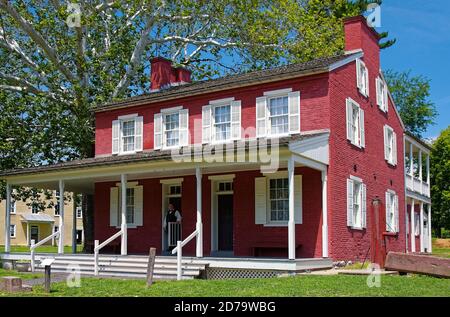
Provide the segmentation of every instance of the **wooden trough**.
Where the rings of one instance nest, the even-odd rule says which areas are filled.
[[[410,254],[395,252],[389,252],[386,259],[385,270],[422,274],[438,277],[450,278],[450,259],[442,258],[428,255],[418,254]]]

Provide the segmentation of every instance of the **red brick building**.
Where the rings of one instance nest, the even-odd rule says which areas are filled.
[[[122,253],[147,253],[150,246],[156,247],[159,255],[172,249],[178,240],[195,237],[195,241],[183,247],[183,255],[248,257],[329,258],[336,260],[363,260],[369,257],[373,260],[382,253],[407,250],[404,127],[389,93],[380,68],[380,53],[377,33],[367,25],[363,16],[345,20],[345,53],[334,57],[200,82],[191,82],[189,70],[172,67],[170,61],[160,58],[152,59],[151,93],[98,107],[95,114],[95,158],[36,168],[10,171],[2,176],[9,184],[51,188],[94,195],[94,235],[101,243],[119,232]],[[169,222],[166,216],[170,203],[178,212]]]

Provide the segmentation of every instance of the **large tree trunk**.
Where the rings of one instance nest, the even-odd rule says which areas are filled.
[[[84,245],[83,252],[88,253],[93,253],[94,237],[94,196],[89,194],[83,194],[83,219],[84,241]]]

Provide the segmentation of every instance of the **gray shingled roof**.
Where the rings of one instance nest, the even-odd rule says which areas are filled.
[[[231,89],[238,86],[247,85],[252,85],[261,82],[280,80],[284,78],[304,75],[321,72],[325,72],[329,71],[329,67],[334,64],[359,53],[343,54],[331,57],[317,59],[307,62],[287,65],[270,69],[250,72],[213,79],[204,81],[200,81],[169,88],[148,94],[141,95],[110,103],[98,106],[95,110],[97,112],[147,103],[162,101],[169,99],[187,97],[197,94],[208,93],[217,90]]]
[[[171,150],[150,150],[134,154],[127,155],[96,157],[70,161],[50,165],[46,165],[26,168],[7,170],[0,173],[0,178],[7,176],[30,174],[49,172],[53,171],[73,169],[111,165],[126,164],[139,162],[163,160],[171,160]],[[321,131],[321,132],[305,134],[298,134],[280,138],[279,143],[280,146],[287,146],[292,141],[303,140],[328,133],[327,131]],[[249,149],[250,144],[247,140],[246,145],[246,149]],[[270,144],[270,139],[268,139],[268,144]]]

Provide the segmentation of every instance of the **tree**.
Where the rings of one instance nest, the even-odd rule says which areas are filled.
[[[437,113],[435,106],[429,99],[430,93],[430,80],[423,76],[413,76],[410,71],[404,72],[396,72],[391,70],[387,70],[384,75],[397,108],[407,131],[420,138],[429,125],[434,123]]]
[[[433,144],[431,154],[431,165],[430,169],[431,175],[431,193],[433,205],[432,206],[432,214],[433,212],[432,224],[433,228],[439,237],[441,237],[441,228],[450,229],[450,150],[450,126],[448,126]]]

